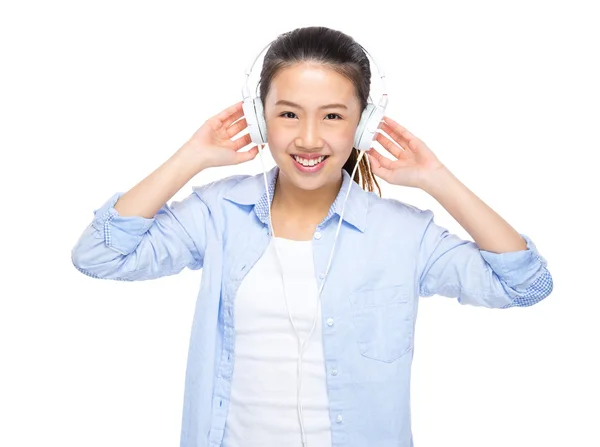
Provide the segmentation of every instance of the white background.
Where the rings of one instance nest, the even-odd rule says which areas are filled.
[[[385,68],[390,99],[388,114],[423,140],[458,177],[520,232],[533,238],[555,278],[553,295],[533,307],[502,310],[460,306],[454,298],[422,298],[416,331],[412,383],[412,418],[415,447],[463,447],[600,446],[600,408],[598,242],[599,59],[599,17],[591,1],[415,2],[231,2],[121,0],[98,2],[15,2],[0,8],[0,150],[2,266],[0,316],[0,446],[178,446],[189,333],[201,270],[147,282],[128,283],[91,279],[71,265],[70,250],[98,207],[116,191],[127,191],[175,152],[205,120],[240,99],[244,70],[264,45],[281,33],[304,25],[326,25],[353,35]],[[424,191],[389,185],[380,179],[384,194],[436,212],[436,221],[464,238],[470,236]],[[261,173],[260,157],[244,165],[201,172],[173,198],[189,195],[192,184],[201,184],[236,173]]]

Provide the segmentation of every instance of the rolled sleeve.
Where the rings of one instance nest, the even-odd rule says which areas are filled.
[[[495,272],[502,284],[505,291],[513,300],[507,304],[502,308],[515,307],[524,307],[533,305],[548,296],[553,291],[553,278],[547,267],[547,261],[539,252],[535,244],[529,236],[521,233],[521,237],[526,241],[527,249],[513,252],[497,253],[480,250],[482,256]]]
[[[514,252],[495,253],[479,249],[476,243],[463,240],[442,227],[434,223],[432,211],[426,210],[421,215],[427,218],[426,228],[421,242],[419,260],[419,287],[421,296],[430,296],[437,294],[448,297],[457,297],[459,303],[494,308],[523,307],[532,305],[540,301],[551,293],[553,286],[552,276],[547,268],[547,262],[539,253],[534,243],[528,236],[521,234],[527,245],[527,249]]]
[[[178,273],[185,268],[196,270],[203,267],[206,247],[206,228],[210,214],[204,201],[194,192],[182,200],[164,204],[152,218],[137,216],[121,216],[113,206],[124,193],[116,192],[102,206],[94,211],[94,217],[71,251],[72,264],[81,272],[95,278],[131,281],[153,279]]]
[[[125,193],[117,192],[98,209],[94,211],[94,215],[93,226],[103,238],[105,245],[118,253],[125,255],[132,253],[140,243],[144,235],[155,221],[155,218],[146,218],[139,216],[120,216],[114,207],[119,198]]]

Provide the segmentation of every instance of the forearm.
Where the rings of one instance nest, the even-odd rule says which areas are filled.
[[[153,218],[160,208],[170,199],[192,178],[202,170],[190,154],[183,148],[174,154],[164,163],[149,175],[120,197],[114,206],[115,210],[122,216],[139,216],[147,218]]]
[[[450,172],[446,167],[442,167],[425,180],[421,188],[437,200],[462,227],[468,232],[480,249],[496,253],[512,252],[527,249],[526,243],[517,231],[513,228],[499,215],[471,191]]]

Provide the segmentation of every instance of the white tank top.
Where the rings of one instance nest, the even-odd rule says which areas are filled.
[[[291,314],[303,342],[311,330],[317,307],[318,284],[315,277],[312,241],[297,241],[276,237],[276,241],[272,240],[264,254],[247,274],[239,287],[235,301],[235,359],[231,392],[231,400],[225,428],[223,447],[301,447],[301,433],[297,409],[297,340],[286,310],[281,276],[273,243],[276,242],[284,274],[287,298]],[[310,447],[331,447],[330,423],[321,327],[321,311],[319,307],[316,325],[303,359],[302,403],[306,436]]]

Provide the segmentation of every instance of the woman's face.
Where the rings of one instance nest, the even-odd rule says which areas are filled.
[[[317,189],[327,184],[339,181],[341,171],[352,150],[356,128],[361,115],[360,104],[354,85],[349,79],[324,65],[302,62],[280,70],[273,78],[264,105],[268,144],[272,155],[281,172],[299,188],[310,190]],[[313,159],[305,168],[303,159]],[[325,157],[323,161],[310,167],[320,159],[314,157]],[[297,161],[294,156],[301,157]]]

